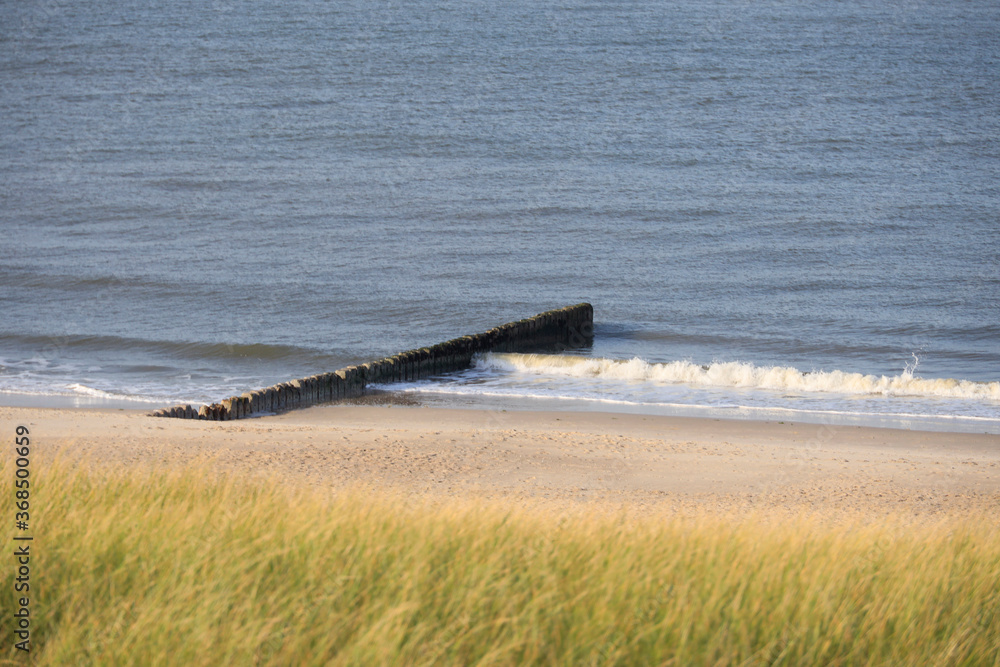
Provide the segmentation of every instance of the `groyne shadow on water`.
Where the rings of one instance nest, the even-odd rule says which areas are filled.
[[[469,368],[475,355],[491,352],[522,352],[540,350],[561,350],[586,346],[593,340],[593,307],[588,303],[580,303],[501,325],[482,333],[464,336],[427,347],[407,351],[378,360],[286,382],[225,399],[219,402],[201,406],[181,405],[154,411],[151,416],[224,421],[266,414],[273,414],[364,395],[368,385],[413,381]]]

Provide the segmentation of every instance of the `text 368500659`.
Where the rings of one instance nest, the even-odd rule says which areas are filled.
[[[18,426],[16,430],[15,445],[15,526],[20,533],[14,536],[15,544],[14,554],[15,562],[14,588],[17,605],[14,613],[15,627],[15,645],[18,650],[30,651],[30,586],[31,542],[33,538],[29,533],[31,483],[30,476],[30,446],[29,429],[25,426]]]

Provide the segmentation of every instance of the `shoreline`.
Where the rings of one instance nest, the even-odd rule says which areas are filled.
[[[1000,417],[994,420],[973,417],[829,412],[801,409],[736,406],[718,407],[714,406],[670,404],[621,404],[614,401],[604,402],[581,398],[554,398],[490,395],[443,394],[419,389],[397,389],[376,386],[363,395],[320,404],[319,406],[342,406],[394,404],[421,406],[439,409],[534,412],[564,412],[572,414],[606,413],[620,415],[702,419],[747,422],[790,421],[837,428],[854,426],[909,431],[930,431],[943,433],[1000,435]],[[179,401],[173,399],[161,401],[80,394],[25,394],[13,392],[0,392],[0,408],[91,410],[127,410],[148,413]],[[274,416],[268,413],[251,417]]]
[[[218,422],[149,417],[146,410],[0,407],[0,420],[7,432],[26,424],[38,446],[32,463],[40,468],[57,455],[100,469],[162,469],[195,464],[209,472],[275,476],[292,485],[334,490],[357,486],[415,497],[445,500],[479,499],[526,507],[549,507],[557,510],[700,513],[803,512],[834,516],[878,517],[901,513],[918,518],[951,513],[1000,509],[1000,436],[772,421],[754,421],[594,412],[513,411],[397,405],[327,405],[245,420]]]

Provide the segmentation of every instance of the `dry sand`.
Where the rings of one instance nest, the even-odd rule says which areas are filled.
[[[335,489],[357,484],[427,498],[487,498],[523,507],[544,506],[560,509],[694,512],[780,510],[880,516],[900,512],[920,517],[972,510],[1000,510],[1000,436],[896,430],[864,427],[568,412],[525,412],[397,406],[335,406],[310,408],[281,415],[229,422],[214,422],[153,418],[140,411],[0,407],[0,428],[12,438],[17,425],[29,426],[32,442],[32,465],[37,471],[59,452],[92,466],[176,466],[195,462],[210,469],[276,475],[291,485]]]

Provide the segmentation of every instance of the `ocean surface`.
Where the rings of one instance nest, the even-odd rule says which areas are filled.
[[[0,6],[0,404],[135,407],[210,402],[239,392],[433,343],[583,300],[595,305],[594,346],[563,356],[487,355],[467,373],[394,388],[435,404],[582,409],[870,424],[1000,433],[1000,3],[990,0],[907,2],[619,2],[547,1],[397,3],[305,0],[277,3],[35,0]]]

